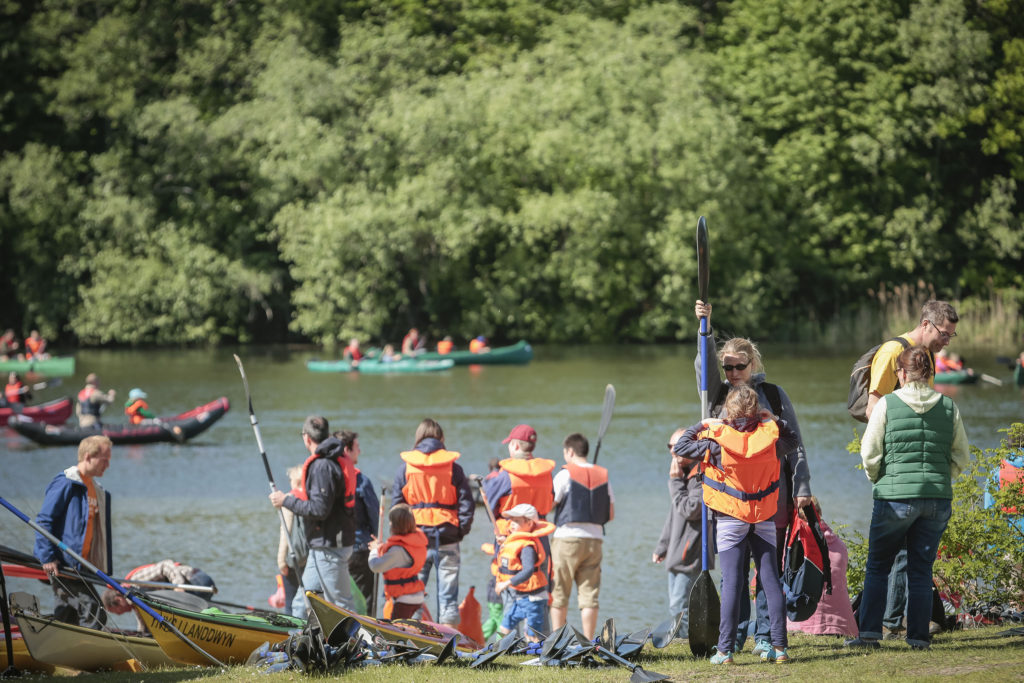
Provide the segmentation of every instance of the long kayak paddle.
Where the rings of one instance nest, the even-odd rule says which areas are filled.
[[[137,607],[150,615],[158,623],[176,636],[192,649],[219,667],[226,668],[224,664],[197,645],[171,623],[118,583],[69,547],[58,538],[32,520],[5,499],[0,496],[0,503],[33,529],[52,543],[102,579],[106,584],[120,593]]]
[[[600,450],[601,442],[610,422],[614,408],[616,393],[613,385],[609,384],[606,387],[602,412],[595,449],[593,463],[596,464]]]
[[[702,500],[701,513],[702,545],[702,569],[691,590],[689,598],[689,615],[688,636],[691,652],[698,657],[706,657],[711,654],[718,640],[720,620],[720,599],[710,573],[708,557],[710,544],[707,507]],[[708,329],[708,318],[701,318],[698,339],[698,345],[701,363],[700,392],[702,420],[709,418],[709,411],[707,394],[713,356],[713,341]],[[700,216],[697,227],[698,297],[706,304],[709,275],[709,259],[708,232],[705,218]]]
[[[254,410],[249,384],[243,364],[238,354],[233,354],[242,379],[248,404],[250,420],[262,459],[271,492],[278,491],[262,440],[257,417]],[[277,508],[279,518],[289,551],[293,557],[298,557],[293,546],[284,516],[282,508]],[[301,576],[298,572],[295,578],[298,585],[298,593],[304,594]]]

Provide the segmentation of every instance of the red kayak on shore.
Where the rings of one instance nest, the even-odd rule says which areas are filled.
[[[64,397],[41,404],[29,406],[24,406],[21,410],[16,412],[12,407],[0,407],[0,427],[7,425],[12,416],[16,414],[38,423],[53,425],[61,425],[70,418],[73,408],[71,398]]]

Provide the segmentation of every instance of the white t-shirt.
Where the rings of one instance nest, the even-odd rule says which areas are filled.
[[[603,540],[603,526],[599,524],[583,522],[572,522],[557,526],[553,538],[585,538]],[[567,496],[570,488],[571,479],[569,469],[562,468],[555,476],[553,480],[554,500],[556,505]],[[614,496],[610,481],[608,481],[608,492],[610,505],[614,505]],[[581,461],[578,465],[582,467],[594,467],[593,463]]]

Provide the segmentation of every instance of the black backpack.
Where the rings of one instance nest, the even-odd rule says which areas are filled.
[[[295,572],[295,578],[298,579],[301,577],[308,558],[309,550],[308,541],[306,537],[304,519],[299,515],[295,514],[293,520],[291,528],[289,532],[289,537],[291,542],[289,551],[286,557],[286,562],[289,568]]]
[[[847,409],[851,416],[858,421],[868,423],[866,412],[869,393],[871,367],[874,357],[882,345],[891,341],[899,341],[904,349],[909,348],[911,344],[902,337],[894,337],[874,346],[867,351],[854,363],[851,373]]]
[[[821,523],[812,504],[804,508],[807,520],[802,519],[795,511],[792,516],[791,529],[784,555],[782,582],[786,604],[787,617],[791,621],[803,621],[814,615],[823,592],[832,595],[831,566],[828,549]]]

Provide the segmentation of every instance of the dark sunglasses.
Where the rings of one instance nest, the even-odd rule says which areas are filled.
[[[750,364],[750,362],[740,364],[732,365],[723,365],[722,367],[724,371],[729,372],[734,370],[741,371],[745,370]]]

